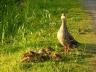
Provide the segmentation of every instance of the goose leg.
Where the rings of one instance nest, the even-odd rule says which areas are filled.
[[[64,53],[67,54],[70,49],[70,46],[68,44],[64,46]]]
[[[68,44],[67,44],[67,51],[68,53],[70,49],[70,45]]]
[[[68,50],[67,49],[67,45],[65,45],[64,48],[64,53],[67,54]]]

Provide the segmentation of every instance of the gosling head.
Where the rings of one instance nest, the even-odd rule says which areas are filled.
[[[64,14],[62,12],[61,19],[62,20],[66,19],[65,18]]]

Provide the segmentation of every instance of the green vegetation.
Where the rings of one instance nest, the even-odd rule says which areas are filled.
[[[91,33],[92,28],[90,18],[85,12],[82,8],[80,4],[81,4],[81,0],[40,0],[0,0],[0,42],[0,72],[88,72],[88,67],[86,62],[86,58],[89,54],[85,53],[86,44],[89,43],[91,43],[90,40],[92,32]],[[61,15],[61,13],[65,13],[65,14],[67,18],[67,25],[70,32],[75,38],[75,39],[81,43],[83,44],[81,45],[77,49],[73,49],[65,56],[64,57],[64,61],[60,62],[48,61],[44,62],[32,63],[34,62],[26,63],[21,63],[20,61],[20,57],[22,54],[23,53],[31,49],[36,49],[43,48],[49,46],[50,46],[56,49],[57,51],[61,49],[62,47],[59,46],[58,41],[56,35],[61,23],[60,17]],[[81,28],[82,30],[86,30],[85,34],[81,35],[78,35],[78,28]],[[92,42],[94,40],[93,38]],[[95,40],[94,43],[96,43]],[[90,32],[91,34],[88,33]]]

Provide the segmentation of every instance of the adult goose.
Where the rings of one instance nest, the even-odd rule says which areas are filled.
[[[64,51],[67,52],[68,52],[69,49],[73,47],[75,47],[79,44],[68,31],[66,24],[66,18],[63,13],[61,16],[61,23],[62,21],[59,31],[58,29],[57,37],[59,41],[59,42],[63,47],[64,45]]]

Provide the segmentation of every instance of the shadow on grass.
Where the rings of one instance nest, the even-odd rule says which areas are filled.
[[[96,44],[86,44],[86,49],[85,47],[86,53],[95,54],[96,54]]]
[[[81,44],[80,48],[81,47],[86,53],[92,54],[96,54],[96,44]]]
[[[93,57],[93,54],[96,54],[96,44],[87,44],[81,43],[77,46],[79,47],[73,48],[72,49],[71,54],[69,54],[66,56],[64,56],[62,61],[67,62],[74,61],[72,62],[77,61],[77,63],[80,62],[78,63],[84,62],[82,61],[86,58],[90,58]],[[62,48],[63,49],[65,47],[61,46],[58,42],[58,47]],[[60,52],[59,49],[58,51]],[[61,51],[62,51],[62,50],[61,49]],[[79,54],[78,55],[78,53],[79,53]]]
[[[94,54],[96,54],[96,44],[81,44],[80,47],[81,49],[80,50],[82,51],[84,58],[89,58],[93,57]]]

